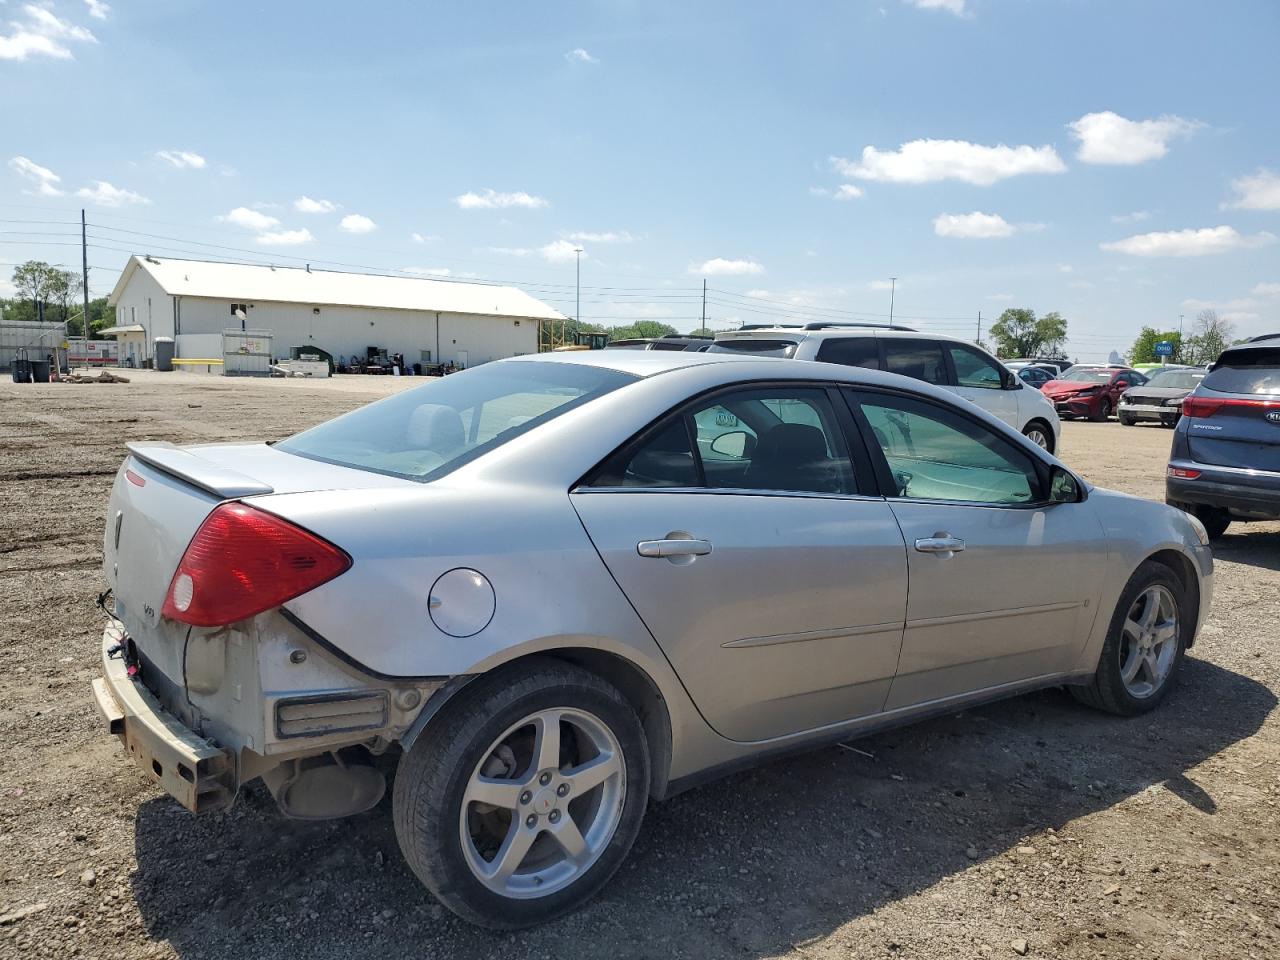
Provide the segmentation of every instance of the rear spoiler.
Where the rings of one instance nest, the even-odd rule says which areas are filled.
[[[126,445],[131,455],[142,462],[224,500],[273,493],[273,487],[246,475],[215,464],[171,443],[165,442],[131,442]]]

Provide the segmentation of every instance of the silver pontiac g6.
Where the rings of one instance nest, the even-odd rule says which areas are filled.
[[[1213,567],[1204,527],[1171,507],[1093,488],[1036,445],[972,404],[920,381],[860,368],[731,354],[599,351],[498,361],[409,390],[277,443],[191,446],[133,443],[114,485],[106,524],[104,571],[115,601],[94,693],[101,712],[145,773],[196,814],[227,807],[245,783],[260,776],[287,817],[351,816],[378,805],[394,766],[393,813],[400,846],[416,875],[451,910],[476,924],[515,929],[571,910],[606,884],[635,840],[647,803],[760,759],[1051,685],[1067,685],[1086,704],[1118,714],[1141,714],[1160,703],[1210,606]]]

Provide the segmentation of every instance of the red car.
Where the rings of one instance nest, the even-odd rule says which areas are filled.
[[[1044,384],[1040,389],[1053,403],[1060,417],[1087,417],[1092,420],[1101,421],[1107,420],[1118,405],[1120,397],[1128,388],[1146,383],[1147,377],[1135,370],[1124,366],[1074,365],[1059,377]]]

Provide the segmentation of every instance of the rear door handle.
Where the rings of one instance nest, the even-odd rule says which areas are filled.
[[[965,546],[964,540],[949,535],[944,532],[938,532],[933,537],[916,539],[914,548],[919,552],[939,555],[944,559],[964,550]]]
[[[665,539],[642,541],[637,544],[637,551],[640,556],[650,558],[690,558],[708,555],[712,552],[712,544],[706,540],[687,538],[671,538]]]

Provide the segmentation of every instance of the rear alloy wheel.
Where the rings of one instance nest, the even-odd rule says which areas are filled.
[[[1104,397],[1098,409],[1098,413],[1090,419],[1100,422],[1104,422],[1109,419],[1111,412],[1111,403],[1109,399]]]
[[[1052,453],[1053,451],[1051,435],[1048,429],[1037,421],[1028,425],[1023,432],[1026,437],[1038,446]]]
[[[1137,715],[1155,708],[1168,692],[1181,660],[1192,625],[1187,620],[1183,585],[1171,569],[1156,561],[1146,561],[1133,575],[1118,601],[1094,677],[1089,684],[1070,688],[1077,699],[1093,707],[1121,715]]]
[[[581,905],[604,885],[624,859],[637,834],[647,801],[649,770],[644,731],[632,707],[615,688],[590,672],[548,660],[518,672],[502,671],[468,685],[457,708],[447,705],[403,759],[396,776],[394,806],[397,837],[410,867],[446,907],[470,922],[497,929],[516,929],[551,919]]]

